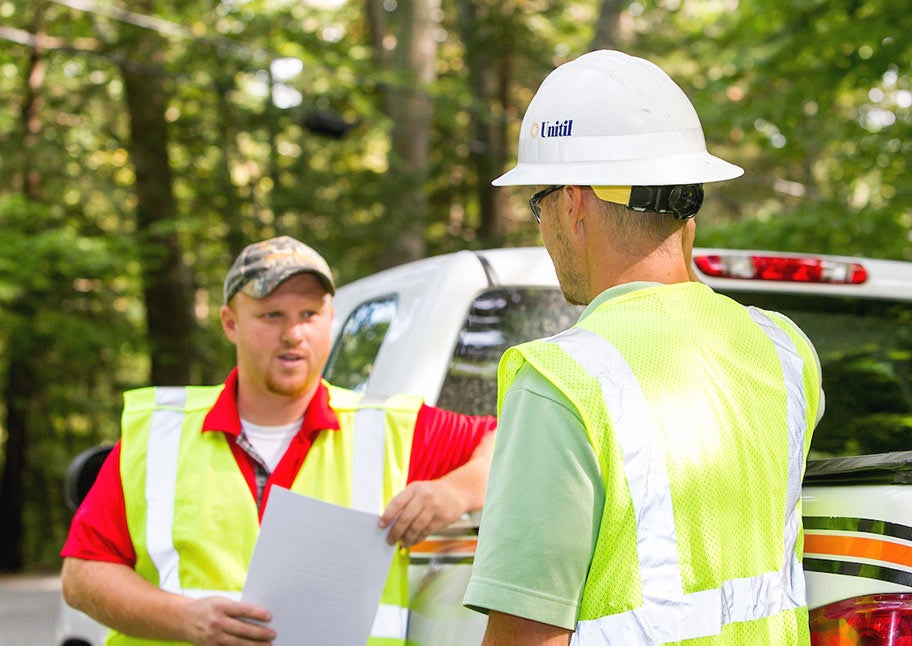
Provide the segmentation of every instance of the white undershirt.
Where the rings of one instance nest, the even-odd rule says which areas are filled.
[[[263,426],[241,419],[241,424],[244,435],[267,466],[270,472],[274,471],[281,458],[284,454],[293,438],[300,429],[303,417],[289,424],[278,426]]]

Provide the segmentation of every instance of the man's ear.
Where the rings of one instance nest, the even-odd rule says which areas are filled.
[[[579,235],[583,233],[587,210],[586,203],[588,196],[585,187],[573,185],[569,185],[564,188],[567,194],[567,208],[565,212],[560,215],[567,218],[565,224],[570,228],[566,229],[572,234]]]
[[[233,343],[235,342],[237,331],[236,333],[237,322],[236,315],[233,309],[227,305],[223,305],[220,310],[220,318],[223,330],[227,338]]]

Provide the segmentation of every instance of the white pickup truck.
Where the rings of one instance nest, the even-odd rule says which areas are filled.
[[[700,280],[741,302],[781,311],[796,321],[815,342],[823,367],[827,411],[813,441],[810,461],[804,491],[806,571],[814,645],[912,645],[912,449],[912,412],[912,263],[829,256],[806,256],[768,252],[696,249],[693,260]],[[517,248],[475,252],[464,251],[410,263],[353,282],[337,290],[333,350],[324,375],[334,384],[377,395],[401,392],[421,393],[429,403],[466,413],[493,413],[496,399],[495,373],[500,355],[508,346],[572,326],[581,310],[562,298],[550,260],[543,248]],[[474,553],[477,519],[467,519],[412,550],[410,641],[425,646],[472,646],[480,643],[486,618],[461,607]],[[72,610],[64,607],[58,646],[100,645]]]

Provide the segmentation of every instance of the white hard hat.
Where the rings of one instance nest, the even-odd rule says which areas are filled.
[[[531,101],[522,122],[516,167],[493,181],[493,185],[550,185],[559,184],[627,186],[693,184],[731,179],[743,175],[743,169],[708,153],[698,115],[684,92],[664,71],[651,62],[616,51],[600,50],[588,53],[558,67],[547,76]]]

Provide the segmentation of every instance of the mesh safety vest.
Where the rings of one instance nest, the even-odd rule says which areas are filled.
[[[598,460],[605,492],[605,503],[571,645],[695,644],[784,645],[809,643],[803,571],[800,487],[811,434],[816,421],[820,382],[815,353],[794,325],[776,313],[746,308],[700,284],[686,283],[640,289],[606,301],[566,332],[508,350],[500,364],[500,400],[526,361],[566,396],[578,412]]]
[[[201,433],[203,419],[214,404],[223,386],[208,387],[146,388],[126,392],[122,426],[120,473],[125,497],[127,524],[137,557],[135,569],[145,579],[167,591],[197,598],[216,594],[239,600],[259,530],[257,505],[222,432]],[[291,488],[296,492],[335,504],[378,514],[406,484],[414,427],[421,399],[401,394],[382,401],[368,401],[363,395],[328,385],[331,405],[339,420],[340,430],[319,434]],[[408,590],[406,550],[397,550],[371,631],[370,646],[392,646],[406,643]],[[160,642],[130,638],[112,630],[106,644],[155,644]]]

